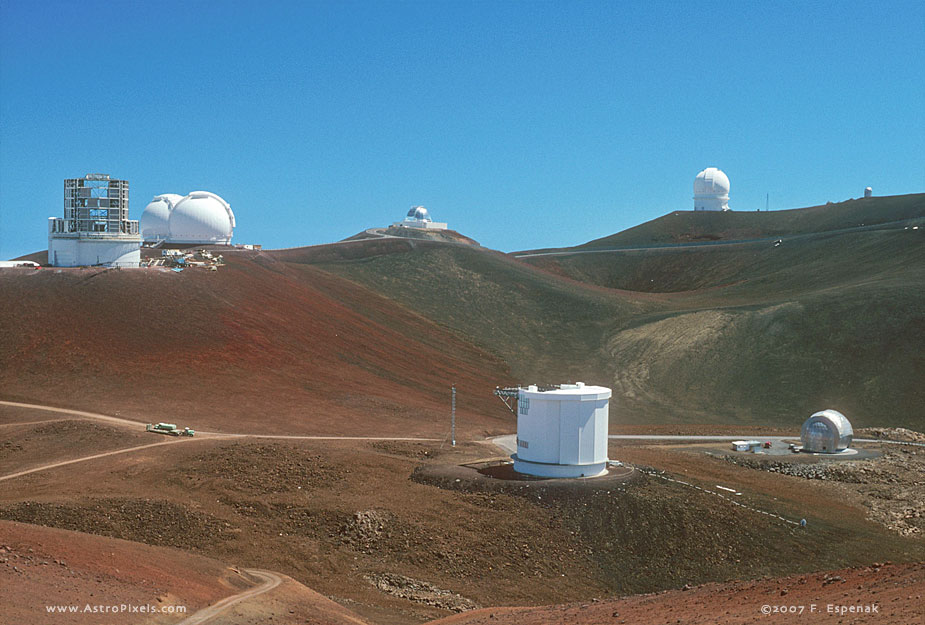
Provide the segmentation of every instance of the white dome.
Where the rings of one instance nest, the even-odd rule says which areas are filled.
[[[700,172],[695,178],[693,187],[695,204],[694,210],[729,210],[728,205],[730,186],[729,180],[724,172],[714,167],[709,167]]]
[[[169,235],[168,222],[171,210],[182,197],[177,194],[163,194],[154,197],[144,210],[140,220],[140,230],[143,240],[155,240],[166,239]]]
[[[169,222],[169,240],[175,243],[196,243],[229,244],[232,237],[235,224],[234,215],[229,204],[218,195],[204,191],[195,191],[179,200],[170,213]]]
[[[428,211],[425,207],[421,206],[412,206],[407,215],[405,219],[412,220],[427,221],[431,221]]]

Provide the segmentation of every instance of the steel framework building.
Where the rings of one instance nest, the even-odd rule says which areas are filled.
[[[64,218],[50,217],[48,223],[49,242],[48,263],[55,266],[80,266],[91,265],[114,266],[138,266],[140,261],[140,246],[139,221],[129,219],[129,181],[112,179],[107,174],[89,174],[82,178],[64,180]]]

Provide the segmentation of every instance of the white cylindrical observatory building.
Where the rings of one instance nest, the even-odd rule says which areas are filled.
[[[730,186],[729,180],[724,172],[715,167],[709,167],[697,174],[693,185],[694,197],[694,211],[726,211],[730,210],[728,206]]]
[[[540,390],[536,385],[520,389],[518,398],[517,452],[513,457],[515,471],[534,476],[556,478],[590,477],[605,473],[607,469],[608,431],[610,388],[596,386],[587,386],[580,382],[575,384],[565,384],[551,390]]]

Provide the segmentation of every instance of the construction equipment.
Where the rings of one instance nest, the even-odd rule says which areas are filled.
[[[181,430],[174,424],[168,423],[158,423],[156,424],[146,424],[146,431],[164,434],[172,436],[186,436],[191,437],[195,435],[195,431],[187,427]]]

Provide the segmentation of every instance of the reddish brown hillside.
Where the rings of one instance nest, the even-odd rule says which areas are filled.
[[[281,263],[261,254],[230,254],[229,264],[216,272],[193,268],[180,273],[156,269],[56,269],[4,271],[0,276],[0,393],[5,398],[116,413],[145,420],[172,420],[197,428],[229,431],[364,435],[443,435],[448,428],[449,386],[455,382],[460,390],[460,424],[465,434],[500,428],[506,419],[490,393],[494,385],[505,381],[506,370],[499,360],[367,289],[311,267]]]

